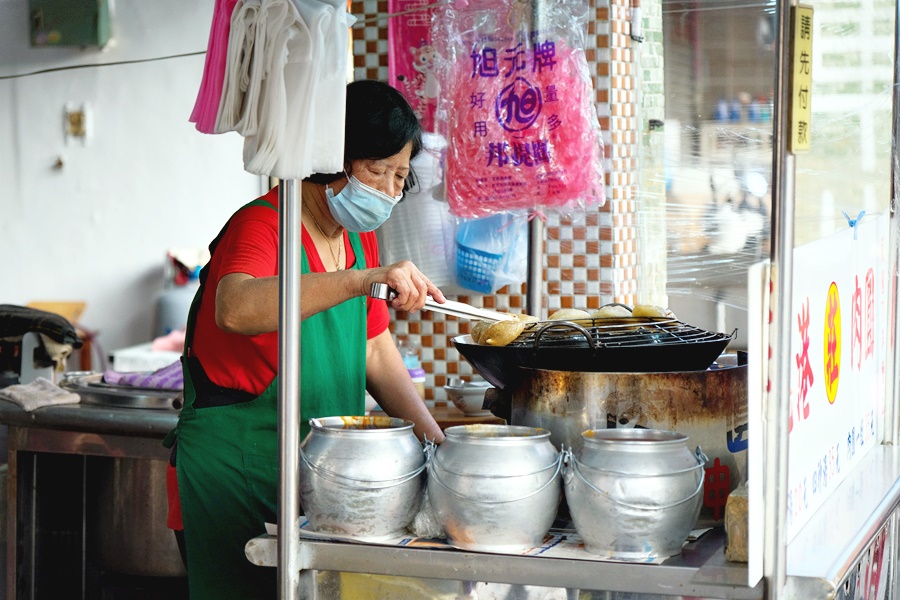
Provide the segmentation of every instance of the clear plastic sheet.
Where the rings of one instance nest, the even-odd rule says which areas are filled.
[[[437,9],[431,39],[437,53],[436,65],[441,91],[437,112],[437,126],[448,141],[446,164],[446,195],[453,213],[462,217],[475,218],[512,210],[546,210],[603,204],[602,143],[584,49],[584,32],[587,20],[587,2],[554,0],[542,2],[539,14],[532,11],[532,4],[511,0],[481,0],[443,5]]]
[[[775,79],[774,7],[769,3],[720,0],[691,5],[667,0],[662,3],[665,98],[664,145],[664,172],[665,203],[662,212],[646,199],[652,191],[644,188],[637,192],[637,225],[664,222],[666,234],[668,304],[680,317],[699,322],[690,312],[696,304],[706,304],[705,313],[744,313],[731,319],[720,316],[718,325],[743,329],[747,306],[746,276],[749,266],[769,257],[772,205],[773,86]],[[796,156],[794,212],[795,244],[799,246],[824,237],[849,226],[844,213],[855,219],[863,209],[869,214],[887,211],[890,201],[890,165],[894,6],[865,0],[851,11],[833,3],[816,3],[813,24],[811,151]],[[654,83],[656,73],[645,67],[638,88]],[[634,49],[638,60],[648,64],[645,45]],[[645,156],[658,150],[644,147]]]

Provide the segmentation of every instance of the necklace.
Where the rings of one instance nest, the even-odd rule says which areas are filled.
[[[342,235],[337,236],[338,243],[336,252],[330,241],[335,238],[326,235],[311,210],[304,205],[304,207],[312,219],[316,228],[325,240],[331,254],[336,270],[342,270],[341,257],[343,248]]]

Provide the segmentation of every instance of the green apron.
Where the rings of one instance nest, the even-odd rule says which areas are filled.
[[[254,566],[246,557],[243,549],[249,540],[265,533],[265,522],[276,523],[278,492],[277,376],[260,396],[250,399],[240,397],[244,393],[210,386],[198,360],[184,358],[185,401],[177,427],[169,439],[177,437],[177,473],[187,551],[189,589],[192,600],[277,598],[276,569]],[[309,431],[308,420],[313,417],[363,414],[364,406],[367,317],[365,297],[357,297],[303,321],[301,329],[301,441]],[[199,301],[206,283],[203,276],[190,312],[185,347],[188,358]],[[364,269],[366,265],[358,233],[348,233],[356,261],[353,269]],[[211,389],[208,395],[240,399],[237,403],[205,401],[204,394]],[[310,272],[305,250],[302,254],[301,273]],[[228,223],[210,247],[212,254]],[[272,205],[260,199],[246,206]]]

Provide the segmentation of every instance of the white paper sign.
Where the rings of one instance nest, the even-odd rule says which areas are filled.
[[[888,216],[872,215],[861,219],[857,226],[796,249],[794,255],[791,318],[791,351],[787,534],[789,542],[865,454],[877,445],[883,437],[888,285]]]

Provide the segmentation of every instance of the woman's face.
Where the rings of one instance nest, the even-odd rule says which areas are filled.
[[[413,143],[409,142],[400,152],[388,158],[376,160],[361,159],[352,161],[348,173],[356,177],[363,183],[392,197],[397,197],[402,193],[408,176],[410,172],[410,160]],[[335,193],[341,191],[336,188]]]

